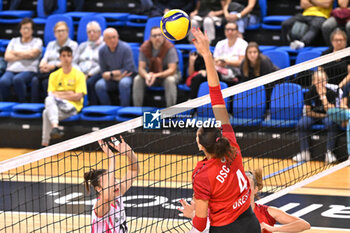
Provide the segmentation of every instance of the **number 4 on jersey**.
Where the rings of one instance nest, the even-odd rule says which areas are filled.
[[[240,189],[241,194],[246,188],[247,190],[247,181],[240,170],[238,169],[236,172],[237,177]]]

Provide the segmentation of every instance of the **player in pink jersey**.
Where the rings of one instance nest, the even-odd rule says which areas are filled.
[[[246,174],[248,178],[251,185],[251,195],[250,202],[253,209],[261,225],[262,233],[281,232],[301,232],[310,229],[310,224],[304,220],[298,217],[293,216],[277,208],[269,206],[257,204],[255,203],[254,199],[257,195],[259,191],[263,188],[262,169],[258,169],[253,171],[247,171]],[[279,226],[274,226],[276,222],[283,224]]]
[[[192,174],[192,179],[194,194],[194,204],[189,205],[182,200],[183,209],[181,209],[185,217],[193,218],[193,226],[201,232],[205,229],[207,222],[207,216],[209,216],[210,224],[210,233],[214,233],[218,232],[223,233],[229,232],[250,233],[260,233],[260,225],[250,206],[250,189],[248,180],[243,169],[242,156],[233,131],[223,97],[222,97],[219,80],[211,53],[209,47],[209,39],[198,29],[193,28],[192,32],[195,38],[193,42],[197,50],[203,57],[205,62],[212,108],[215,116],[216,120],[221,122],[222,127],[222,131],[218,128],[205,128],[203,127],[198,129],[196,139],[199,150],[203,151],[205,155],[204,159],[198,163]]]
[[[104,169],[100,169],[96,170],[92,169],[88,172],[84,173],[85,185],[88,192],[90,191],[90,184],[98,194],[97,200],[93,207],[92,214],[92,220],[91,233],[98,233],[106,232],[111,233],[124,233],[128,231],[126,221],[126,216],[124,207],[122,197],[132,184],[138,174],[139,168],[137,158],[130,146],[126,143],[122,137],[120,143],[116,138],[112,137],[108,144],[100,140],[98,142],[103,151],[108,157],[108,161],[109,165],[108,170]],[[118,182],[115,177],[115,154],[109,149],[108,145],[109,145],[123,155],[126,155],[129,161],[129,165],[125,176]]]

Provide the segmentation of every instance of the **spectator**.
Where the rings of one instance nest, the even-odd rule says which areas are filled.
[[[190,99],[193,99],[197,97],[200,84],[203,82],[207,81],[207,76],[206,74],[204,61],[202,56],[195,51],[194,51],[190,53],[189,57],[188,72],[189,76],[186,81],[187,86],[189,86],[191,90],[190,93]]]
[[[228,22],[233,21],[231,22],[236,22],[238,26],[238,30],[242,35],[244,32],[246,27],[259,23],[260,19],[260,8],[258,3],[257,5],[257,0],[237,0],[233,2],[231,1],[233,0],[227,0],[225,5],[224,8],[224,14],[225,18]]]
[[[329,78],[329,83],[339,85],[340,88],[343,88],[350,80],[350,56],[328,63],[322,65]],[[345,32],[340,29],[337,28],[332,32],[330,36],[330,40],[332,44],[332,46],[323,52],[322,55],[324,55],[341,50],[345,48],[346,48],[347,38]]]
[[[95,84],[101,77],[98,55],[99,50],[104,44],[103,39],[101,35],[101,27],[96,21],[88,22],[86,29],[87,31],[88,41],[81,43],[78,48],[74,58],[74,62],[78,67],[84,74],[86,79],[88,92],[89,104],[92,105],[97,105],[98,103],[97,96],[95,90]]]
[[[135,78],[133,88],[133,102],[135,106],[142,106],[146,84],[149,87],[154,86],[163,85],[165,89],[165,98],[167,107],[169,107],[176,104],[177,94],[177,88],[176,84],[180,81],[181,76],[177,68],[178,59],[177,52],[173,44],[165,39],[162,35],[161,29],[157,26],[151,29],[150,38],[141,45],[140,49],[138,74]]]
[[[56,40],[48,43],[45,53],[39,65],[39,74],[32,79],[32,90],[31,94],[32,102],[41,102],[43,98],[47,96],[48,79],[50,74],[54,71],[61,67],[61,63],[59,57],[59,49],[65,46],[69,46],[72,50],[74,55],[76,50],[78,46],[77,42],[71,40],[68,36],[69,29],[65,21],[60,21],[55,24],[54,33]]]
[[[337,27],[341,26],[345,26],[345,30],[348,38],[350,37],[350,18],[348,18],[346,22],[338,22],[336,17],[334,16],[334,12],[340,11],[339,12],[346,10],[344,11],[350,11],[350,4],[349,6],[350,1],[348,0],[338,0],[338,3],[339,7],[333,10],[331,15],[333,15],[327,19],[322,25],[322,31],[324,40],[327,44],[327,45],[331,46],[333,45],[332,40],[331,42],[329,36]]]
[[[268,57],[264,55],[260,52],[258,44],[255,42],[250,42],[247,47],[246,50],[245,57],[240,66],[241,78],[240,82],[243,82],[248,81],[261,76],[268,74],[277,70],[279,69],[271,62],[271,61]]]
[[[296,22],[300,22],[304,23],[308,25],[308,29],[305,34],[301,36],[301,39],[292,41],[289,46],[293,49],[300,49],[304,47],[309,45],[316,36],[321,28],[322,24],[330,15],[332,8],[333,0],[301,0],[300,3],[301,6],[304,10],[302,14],[298,14],[288,19],[282,23],[282,39],[286,42],[291,41],[290,33],[293,26]]]
[[[50,74],[48,90],[49,95],[45,98],[45,108],[43,112],[42,141],[41,146],[48,146],[50,139],[56,139],[63,136],[63,132],[59,127],[59,121],[65,119],[78,113],[83,108],[84,95],[87,95],[86,84],[84,74],[75,68],[72,67],[73,53],[72,49],[68,46],[63,46],[59,51],[59,56],[61,68]]]
[[[117,30],[113,28],[106,28],[103,34],[105,45],[100,48],[99,53],[99,63],[103,79],[98,80],[96,83],[95,88],[100,104],[105,105],[111,105],[111,101],[108,94],[109,91],[115,91],[119,88],[119,97],[121,106],[130,106],[130,100],[132,80],[132,75],[135,70],[135,65],[134,65],[132,52],[130,46],[126,42],[119,40],[119,36]]]
[[[310,154],[308,141],[309,131],[314,123],[322,123],[328,131],[327,134],[327,151],[325,157],[325,163],[332,163],[336,161],[336,158],[332,152],[335,147],[335,143],[337,130],[337,127],[328,116],[327,113],[328,109],[336,107],[337,95],[337,91],[336,93],[337,85],[327,84],[327,77],[326,73],[322,70],[317,70],[313,75],[312,80],[312,84],[313,84],[305,96],[305,101],[306,115],[301,118],[298,123],[297,128],[298,136],[300,144],[300,150],[302,151],[295,156],[294,155],[293,160],[298,162],[303,161],[310,161],[311,157]]]
[[[248,44],[246,41],[239,37],[238,27],[236,23],[232,22],[228,22],[225,27],[225,33],[226,39],[219,41],[216,46],[214,51],[214,55],[215,63],[217,70],[221,75],[221,80],[226,82],[230,85],[237,83],[240,76],[240,65],[244,58],[246,49]]]
[[[42,42],[40,38],[33,38],[33,28],[34,24],[32,20],[28,18],[24,18],[19,25],[21,37],[17,37],[12,39],[9,44],[6,50],[4,58],[8,62],[7,66],[6,71],[0,78],[0,101],[8,101],[12,84],[18,97],[19,102],[27,102],[27,89],[34,75],[37,71],[39,60],[42,50]]]
[[[336,123],[340,126],[344,128],[346,127],[347,137],[347,144],[348,154],[350,154],[350,124],[348,124],[350,119],[350,103],[349,99],[350,95],[350,83],[347,83],[344,88],[344,90],[340,103],[340,107],[337,107],[329,109],[327,113],[328,113],[329,117],[332,121]]]
[[[189,14],[195,9],[196,4],[197,0],[179,0],[175,1],[161,0],[155,0],[154,3],[162,14],[164,14],[170,10],[173,9],[180,9],[184,11]]]
[[[222,24],[223,16],[223,8],[226,1],[227,0],[198,0],[197,3],[195,10],[190,13],[191,23],[192,23],[192,27],[198,28],[199,27],[203,24],[203,28],[207,33],[209,40],[209,42],[212,42],[215,38],[216,33],[215,28],[215,26],[219,26]],[[194,38],[192,32],[190,32],[188,38],[188,39],[191,43]]]

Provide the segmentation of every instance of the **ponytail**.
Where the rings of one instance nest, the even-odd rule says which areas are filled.
[[[201,127],[199,130],[198,134],[199,142],[206,150],[209,154],[214,154],[215,158],[221,159],[226,157],[227,156],[231,161],[235,159],[236,152],[233,147],[232,148],[228,139],[222,136],[221,130],[217,128],[209,128]]]
[[[94,188],[96,187],[100,187],[100,184],[99,179],[102,175],[103,174],[108,171],[106,169],[102,169],[94,170],[96,169],[92,169],[88,172],[85,172],[84,175],[85,187],[88,193],[90,193],[90,185],[93,186]],[[90,180],[90,184],[89,183]]]

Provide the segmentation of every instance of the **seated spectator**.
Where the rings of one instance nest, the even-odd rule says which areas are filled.
[[[316,37],[320,30],[321,30],[322,24],[330,15],[332,8],[333,0],[301,0],[300,3],[301,6],[304,10],[302,14],[298,14],[288,19],[282,23],[282,38],[286,43],[291,41],[290,46],[293,49],[300,49],[311,44],[312,40]],[[292,41],[293,39],[290,33],[293,26],[296,22],[304,23],[308,25],[308,29],[307,29],[305,34],[301,36],[301,39]]]
[[[99,57],[98,53],[100,48],[105,44],[101,35],[101,27],[96,21],[88,22],[86,29],[87,31],[88,41],[84,42],[80,44],[74,57],[74,62],[78,67],[84,74],[86,79],[88,92],[89,104],[92,105],[97,105],[98,103],[97,96],[95,90],[95,84],[101,77],[99,62]]]
[[[311,157],[309,149],[309,145],[308,141],[309,133],[313,124],[318,123],[324,124],[327,131],[327,151],[325,157],[325,163],[332,163],[336,161],[336,157],[334,156],[333,151],[335,147],[335,143],[337,131],[337,127],[328,116],[327,113],[328,109],[336,107],[337,96],[337,92],[334,90],[338,87],[335,85],[327,84],[327,74],[323,70],[319,70],[314,72],[312,79],[312,85],[309,90],[305,95],[305,103],[306,115],[301,118],[298,123],[297,128],[298,136],[300,144],[300,153],[293,157],[293,160],[298,162],[303,161],[310,161]]]
[[[163,85],[165,90],[165,98],[167,107],[169,107],[176,104],[177,96],[177,84],[180,80],[181,76],[177,68],[178,59],[177,52],[173,44],[167,40],[162,35],[161,29],[157,26],[151,29],[150,38],[141,45],[140,49],[138,74],[135,78],[133,88],[133,102],[135,106],[143,106],[144,93],[147,85],[149,87]]]
[[[78,113],[82,109],[85,95],[87,94],[85,78],[82,72],[72,66],[73,52],[69,46],[63,46],[59,51],[59,56],[61,68],[50,74],[49,80],[48,93],[49,93],[45,100],[45,108],[43,112],[42,140],[41,145],[48,146],[51,139],[56,139],[63,136],[63,131],[59,127],[59,121],[70,117]]]
[[[260,19],[260,10],[259,5],[256,0],[237,0],[232,2],[232,0],[227,0],[225,5],[224,8],[224,13],[225,19],[229,22],[236,22],[238,26],[238,30],[242,35],[244,32],[246,27],[259,23]]]
[[[241,74],[240,71],[240,65],[244,58],[246,50],[248,44],[246,41],[239,37],[238,27],[236,23],[232,22],[228,22],[225,26],[225,35],[226,39],[219,41],[215,47],[214,51],[214,55],[215,63],[217,70],[221,75],[221,80],[225,82],[229,85],[232,85],[237,83]]]
[[[102,75],[102,79],[98,80],[95,85],[95,90],[99,100],[100,104],[105,105],[111,105],[111,101],[108,92],[113,91],[119,90],[119,97],[121,106],[130,106],[131,95],[132,77],[133,72],[135,72],[135,66],[133,60],[133,56],[132,51],[130,47],[126,42],[119,40],[119,36],[117,30],[113,28],[106,28],[103,34],[105,45],[103,45],[99,51],[99,63]]]
[[[190,95],[190,99],[193,99],[197,97],[200,84],[203,82],[207,81],[207,78],[205,66],[203,57],[195,51],[194,51],[189,54],[188,74],[189,76],[186,81],[186,85],[190,87],[191,88]]]
[[[261,76],[268,74],[277,70],[279,69],[271,62],[271,61],[268,57],[264,55],[260,52],[258,44],[255,42],[250,42],[247,47],[244,59],[241,64],[240,66],[240,70],[241,76],[240,82],[243,82],[248,81]]]
[[[339,85],[340,88],[343,88],[350,80],[350,56],[342,58],[342,59],[330,62],[323,65],[322,66],[327,74],[329,78],[329,83]],[[322,55],[324,55],[341,50],[345,48],[346,48],[347,42],[347,37],[345,33],[345,32],[340,29],[337,28],[332,32],[330,36],[330,40],[332,44],[332,46],[323,52]]]
[[[42,99],[47,96],[48,79],[50,74],[54,71],[61,67],[61,63],[59,57],[59,49],[65,46],[69,46],[72,50],[74,55],[76,50],[78,46],[77,42],[71,40],[68,36],[69,29],[65,21],[60,21],[56,23],[54,29],[54,33],[56,40],[49,42],[46,48],[45,54],[40,62],[39,67],[39,73],[32,80],[32,89],[31,96],[32,102],[42,102]]]
[[[207,32],[208,38],[210,43],[214,40],[215,40],[216,31],[215,30],[215,26],[221,26],[223,19],[223,8],[226,1],[227,0],[200,0],[202,1],[197,1],[197,5],[194,11],[190,13],[191,22],[193,27],[197,28],[202,26],[203,24],[203,30]],[[190,31],[188,38],[188,39],[191,43],[194,38],[191,32]]]
[[[348,38],[350,39],[350,1],[348,0],[338,0],[338,3],[339,7],[334,9],[331,14],[331,18],[330,16],[322,25],[322,30],[324,41],[328,44],[326,45],[332,46],[332,41],[330,41],[329,35],[338,27],[345,27],[345,30]],[[337,19],[336,12],[340,13],[344,11],[348,11],[348,18],[343,20],[341,20]]]
[[[346,127],[347,137],[347,144],[348,154],[350,154],[350,126],[349,122],[350,118],[350,103],[349,99],[350,95],[350,83],[347,83],[344,88],[344,90],[340,103],[340,107],[337,107],[329,109],[327,113],[328,114],[330,119],[334,122],[340,126],[344,128]]]
[[[16,93],[18,97],[19,102],[27,102],[27,87],[29,86],[32,79],[37,70],[42,49],[42,40],[39,38],[33,38],[33,28],[34,24],[32,20],[28,18],[24,18],[19,25],[21,37],[17,37],[12,39],[9,44],[6,50],[4,58],[8,62],[7,65],[6,71],[0,78],[0,101],[8,101],[10,96],[11,86],[13,86]]]

